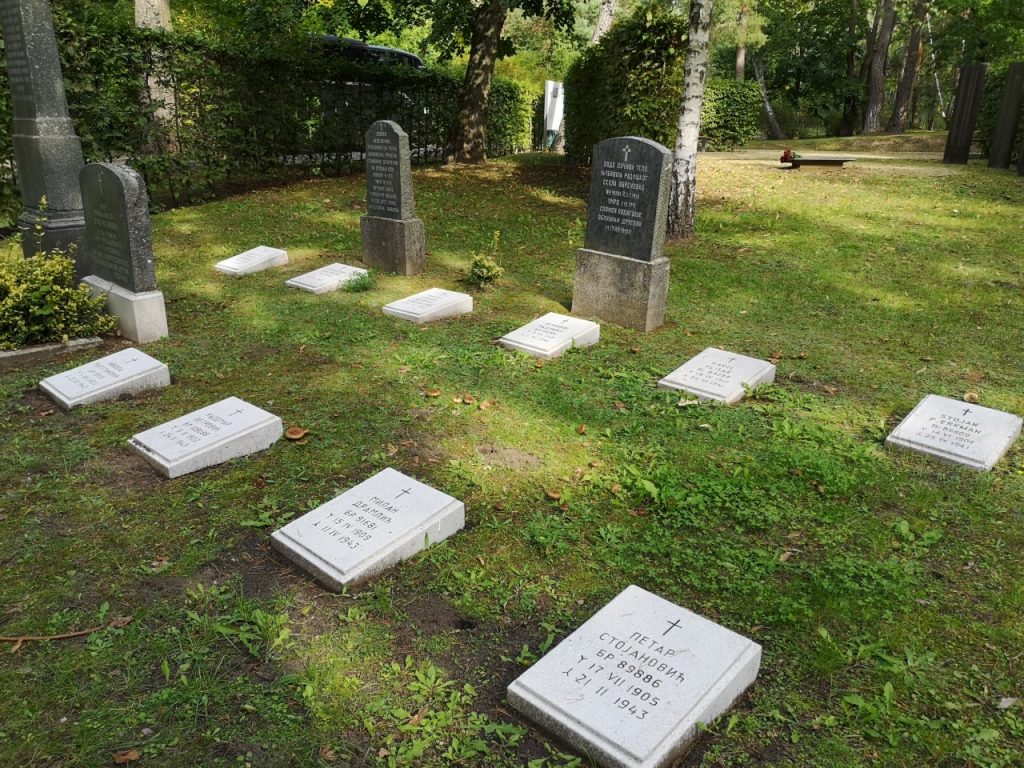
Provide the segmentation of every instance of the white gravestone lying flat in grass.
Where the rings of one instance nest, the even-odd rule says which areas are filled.
[[[685,391],[702,398],[733,404],[745,397],[745,387],[751,389],[762,384],[772,383],[775,378],[776,366],[766,361],[713,348],[707,348],[658,382],[659,388]]]
[[[502,346],[523,352],[544,359],[552,359],[560,356],[571,347],[586,347],[598,343],[600,335],[600,326],[594,322],[555,313],[547,314],[503,336],[499,341]]]
[[[270,268],[284,265],[288,263],[287,251],[267,246],[259,246],[219,262],[213,268],[222,273],[239,277],[265,270]]]
[[[160,473],[169,478],[177,477],[239,457],[267,449],[283,435],[283,426],[280,418],[236,397],[230,397],[136,435],[129,442],[129,447],[156,468]]]
[[[936,395],[927,395],[889,435],[885,443],[928,454],[948,462],[960,464],[982,471],[991,470],[1013,444],[1021,432],[1022,419],[1012,414]]]
[[[39,387],[64,410],[91,403],[115,399],[119,397],[168,386],[170,382],[169,370],[165,364],[136,349],[125,349],[89,363],[47,378],[40,382]]]
[[[287,286],[301,289],[316,294],[337,290],[343,285],[367,274],[367,270],[338,263],[334,263],[285,281]]]
[[[443,540],[464,527],[464,504],[456,499],[417,481],[389,467],[367,480],[272,533],[272,545],[286,557],[308,571],[330,589],[339,591],[345,586],[368,578],[412,556],[429,546]]]
[[[686,752],[702,723],[709,723],[727,710],[756,679],[762,651],[758,644],[638,587],[631,585],[512,683],[508,689],[509,704],[608,768],[662,768]]]
[[[420,324],[469,313],[473,311],[473,298],[468,294],[437,288],[432,288],[383,306],[383,312],[388,315]]]

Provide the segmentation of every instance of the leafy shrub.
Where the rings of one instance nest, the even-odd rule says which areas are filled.
[[[88,288],[76,282],[74,271],[74,260],[62,254],[42,255],[25,260],[20,254],[0,257],[0,349],[15,349],[26,345],[50,342],[66,342],[72,339],[110,333],[116,328],[116,319],[104,312],[105,301],[103,297],[93,298]]]
[[[494,283],[504,274],[504,270],[496,260],[500,239],[500,231],[495,231],[492,236],[490,247],[490,255],[484,254],[476,254],[471,264],[467,280],[472,285],[480,289],[486,288]]]
[[[361,292],[365,292],[371,290],[375,285],[375,278],[372,272],[368,271],[352,279],[345,282],[343,286],[345,291],[354,293]]]

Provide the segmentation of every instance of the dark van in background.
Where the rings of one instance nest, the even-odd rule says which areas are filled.
[[[336,55],[357,63],[391,66],[407,66],[418,69],[424,69],[425,65],[419,57],[412,53],[403,50],[371,45],[359,40],[326,34],[321,36],[324,52],[330,55]]]

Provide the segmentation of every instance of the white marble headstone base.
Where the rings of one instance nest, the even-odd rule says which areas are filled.
[[[47,378],[39,383],[39,388],[64,410],[91,403],[115,399],[122,396],[165,387],[170,384],[169,369],[165,364],[136,349],[124,349],[89,363]]]
[[[383,306],[384,314],[420,324],[465,314],[471,313],[473,309],[473,297],[467,294],[438,288],[432,288]]]
[[[285,281],[287,286],[301,289],[316,294],[338,290],[342,285],[367,274],[367,270],[338,263],[334,263]]]
[[[936,395],[927,395],[887,437],[885,445],[893,445],[927,454],[948,462],[964,465],[980,471],[990,471],[1015,442],[1021,431],[1023,419],[1013,414]]]
[[[464,527],[464,506],[461,501],[417,481],[391,468],[387,468],[351,489],[274,532],[271,537],[272,545],[286,557],[310,573],[331,590],[340,591],[344,586],[368,579],[453,534]]]
[[[707,348],[659,381],[657,386],[662,389],[681,390],[695,395],[704,400],[717,400],[731,405],[743,399],[747,388],[752,388],[775,381],[776,366],[766,361],[713,348]]]
[[[164,298],[161,291],[134,292],[94,275],[83,278],[82,282],[88,286],[93,296],[105,296],[108,312],[118,318],[118,330],[123,337],[140,344],[156,341],[169,335]]]
[[[154,428],[135,435],[129,442],[129,447],[157,469],[164,477],[173,478],[267,449],[284,434],[281,418],[235,397],[230,397]]]
[[[594,322],[556,313],[548,313],[507,334],[499,339],[499,344],[507,348],[520,351],[544,359],[552,359],[560,356],[571,347],[587,347],[598,343],[600,336],[600,325]]]
[[[262,245],[221,261],[214,265],[214,269],[222,273],[239,277],[289,263],[287,251]]]
[[[514,681],[508,688],[509,704],[608,768],[663,768],[687,751],[701,724],[707,724],[726,711],[757,678],[762,647],[748,639],[638,587],[631,585]]]

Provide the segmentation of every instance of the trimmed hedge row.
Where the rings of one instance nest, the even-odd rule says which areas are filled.
[[[605,138],[627,135],[640,135],[671,147],[675,140],[682,96],[688,22],[686,18],[659,6],[644,5],[631,16],[616,24],[599,44],[588,49],[571,67],[565,79],[566,153],[580,162],[588,162],[592,146]],[[700,142],[703,149],[727,149],[743,143],[760,132],[762,106],[756,82],[711,78],[707,82],[702,118]]]

